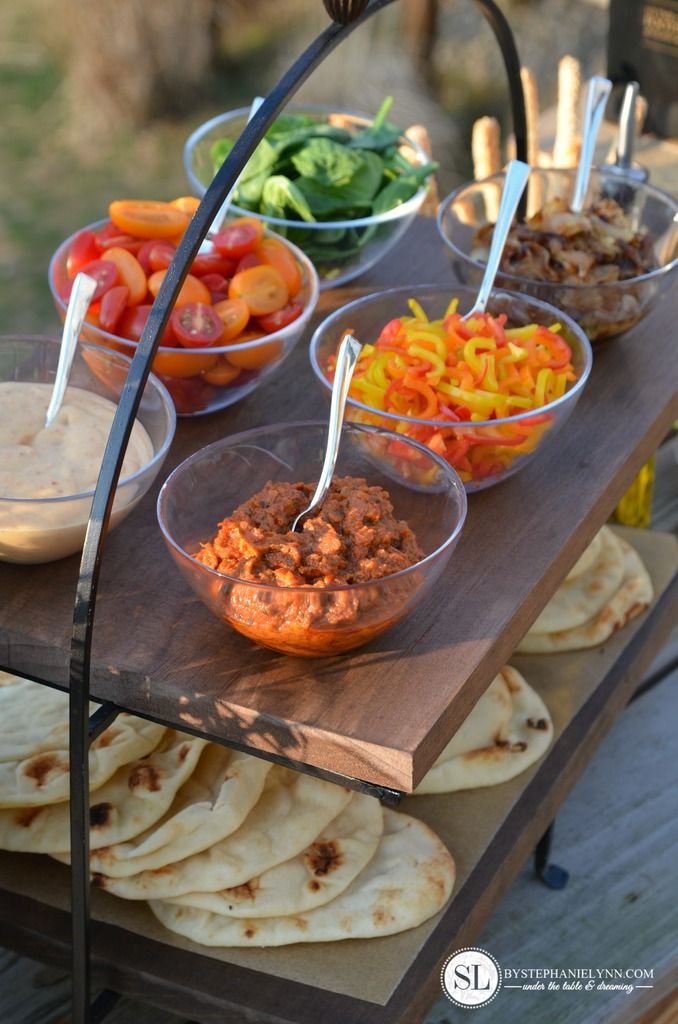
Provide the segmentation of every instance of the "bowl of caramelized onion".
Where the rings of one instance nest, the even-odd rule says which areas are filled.
[[[668,291],[678,265],[678,201],[650,185],[625,180],[617,174],[593,170],[583,211],[578,215],[569,210],[576,170],[533,169],[527,188],[527,217],[512,226],[496,280],[497,287],[527,293],[564,311],[582,327],[591,341],[615,336],[637,324]],[[465,185],[450,194],[439,206],[438,227],[457,274],[463,282],[478,286],[483,274],[504,179],[504,172]]]

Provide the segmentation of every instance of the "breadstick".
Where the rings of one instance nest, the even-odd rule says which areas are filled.
[[[521,67],[521,78],[525,102],[527,137],[527,162],[533,167],[537,165],[539,148],[538,125],[539,112],[538,105],[538,94],[536,80],[532,71],[526,67]]]
[[[420,214],[435,217],[439,203],[439,198],[435,176],[431,176],[424,201],[420,209]],[[424,125],[415,124],[406,129],[406,135],[421,146],[429,158],[433,157],[429,133]],[[410,160],[410,153],[414,158],[414,152],[410,149],[408,153],[407,147],[401,147],[400,152]]]
[[[475,180],[481,180],[500,171],[502,165],[500,143],[500,127],[496,118],[486,116],[475,121],[472,130],[472,153],[474,176]]]
[[[570,167],[576,165],[579,145],[577,129],[579,96],[581,83],[581,68],[578,60],[566,54],[558,64],[558,87],[556,133],[553,155],[553,167]]]

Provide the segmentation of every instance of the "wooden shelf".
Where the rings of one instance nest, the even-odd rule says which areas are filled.
[[[394,629],[355,655],[317,660],[296,659],[260,649],[218,623],[188,589],[171,564],[154,519],[156,488],[107,541],[95,633],[91,693],[144,715],[271,755],[279,755],[408,792],[415,786],[496,673],[678,414],[674,332],[678,303],[674,295],[625,337],[596,347],[595,369],[572,417],[542,454],[510,481],[470,498],[467,524],[446,572],[422,606]],[[46,566],[0,566],[0,590],[4,596],[0,640],[0,663],[4,668],[64,685],[78,560],[73,558]],[[324,416],[325,408],[308,363],[307,344],[302,342],[278,375],[232,412],[181,422],[162,477],[191,452],[220,436],[272,421]],[[333,307],[362,293],[400,284],[431,281],[455,284],[432,221],[418,221],[393,253],[355,287],[323,295],[316,321]]]
[[[674,538],[643,536],[638,546],[644,558],[654,540],[662,543],[655,582],[661,595],[652,610],[594,653],[513,659],[552,708],[557,739],[541,763],[505,785],[450,795],[407,800],[404,810],[424,819],[437,830],[457,858],[458,882],[452,901],[438,918],[411,933],[418,941],[409,943],[410,957],[386,999],[379,1002],[349,995],[353,984],[350,967],[358,956],[364,972],[392,969],[393,949],[400,937],[333,944],[330,960],[327,945],[304,946],[307,982],[289,980],[247,965],[248,951],[225,951],[226,961],[209,956],[187,940],[175,939],[156,924],[144,905],[123,903],[103,893],[93,892],[93,962],[98,982],[204,1024],[317,1024],[318,1020],[344,1024],[419,1024],[432,1002],[440,996],[439,973],[442,961],[455,949],[473,943],[496,904],[523,865],[614,720],[633,693],[656,652],[665,641],[678,616],[678,578],[674,575],[676,546]],[[70,942],[67,869],[42,858],[0,853],[0,943],[28,955],[67,967]],[[334,970],[341,992],[318,986],[316,972]],[[263,951],[273,964],[286,950]]]

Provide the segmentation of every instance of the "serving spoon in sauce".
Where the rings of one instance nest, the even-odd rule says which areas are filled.
[[[493,231],[485,270],[476,299],[471,309],[461,319],[467,320],[475,315],[484,313],[486,309],[499,267],[503,250],[519,203],[530,176],[530,166],[522,161],[512,160],[507,165],[499,209]]]
[[[52,393],[45,417],[45,428],[49,428],[56,418],[64,397],[79,337],[90,302],[97,286],[97,280],[81,271],[75,277],[69,299],[64,324],[58,362]]]
[[[307,508],[297,515],[292,524],[292,531],[301,532],[304,521],[321,505],[329,489],[335,468],[339,449],[346,402],[351,381],[362,345],[350,332],[345,332],[339,347],[331,397],[331,402],[328,426],[328,434],[326,451],[317,487]]]

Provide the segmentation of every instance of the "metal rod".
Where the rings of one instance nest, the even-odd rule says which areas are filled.
[[[82,554],[74,610],[70,652],[69,683],[69,711],[71,738],[70,799],[71,803],[73,1024],[91,1024],[89,969],[88,705],[92,636],[101,564],[114,496],[131,431],[159,341],[185,276],[220,207],[268,127],[312,71],[361,23],[394,0],[372,0],[358,20],[346,25],[330,24],[286,72],[243,131],[206,192],[177,249],[155,301],[132,360],[107,443],[94,495]],[[526,121],[518,55],[512,33],[501,11],[492,0],[474,0],[493,30],[499,45],[508,77],[517,157],[525,161],[527,152]]]
[[[89,718],[88,729],[89,741],[91,745],[98,737],[115,719],[122,711],[123,709],[112,702],[105,702]]]
[[[108,1014],[121,998],[120,994],[108,989],[104,989],[98,993],[91,1007],[90,1013],[91,1015],[91,1024],[100,1024]]]
[[[534,866],[536,874],[547,887],[556,890],[561,890],[566,886],[570,876],[567,871],[550,862],[550,856],[553,839],[553,821],[536,846],[534,854]]]

